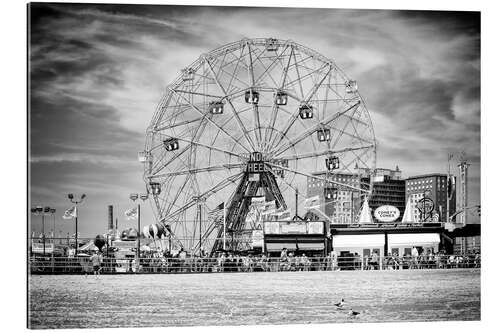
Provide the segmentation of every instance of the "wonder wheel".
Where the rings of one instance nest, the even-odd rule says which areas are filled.
[[[349,78],[334,62],[315,51],[292,41],[264,38],[242,40],[225,45],[201,56],[181,72],[178,78],[167,86],[148,128],[145,149],[139,156],[145,167],[144,177],[158,221],[164,224],[177,246],[196,253],[201,248],[209,252],[224,247],[221,239],[234,242],[250,229],[261,227],[255,225],[255,219],[246,219],[253,200],[260,198],[266,202],[274,202],[274,210],[281,212],[291,209],[291,214],[305,217],[308,206],[303,205],[307,198],[319,194],[322,213],[329,212],[324,206],[338,203],[339,193],[351,193],[351,197],[360,198],[371,192],[371,177],[376,161],[376,144],[371,119],[355,81]]]

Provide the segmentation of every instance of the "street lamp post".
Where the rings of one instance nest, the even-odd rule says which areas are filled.
[[[80,200],[76,199],[74,195],[71,193],[69,194],[68,195],[68,199],[73,203],[76,205],[75,210],[76,210],[75,219],[75,257],[77,256],[78,252],[78,214],[77,205],[83,201],[86,196],[86,194],[82,194]]]
[[[43,253],[44,257],[46,253],[46,248],[45,223],[45,215],[48,214],[53,214],[53,210],[55,213],[55,209],[51,208],[47,206],[43,207],[42,206],[38,206],[34,208],[31,208],[31,213],[37,215],[41,215],[42,219],[42,233]]]
[[[141,224],[140,220],[141,216],[140,208],[140,204],[138,201],[137,208],[137,219],[138,223],[137,228],[137,238],[136,259],[136,264],[137,268],[139,267],[140,263],[140,240]],[[147,200],[148,199],[148,195],[147,193],[143,194],[132,193],[129,197],[134,203],[139,198],[143,201]]]

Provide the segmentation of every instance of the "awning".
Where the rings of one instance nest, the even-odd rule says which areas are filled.
[[[393,247],[400,246],[406,246],[410,247],[415,246],[434,246],[440,244],[440,235],[437,233],[409,233],[405,234],[388,234],[388,245]]]
[[[298,243],[299,249],[302,250],[324,250],[324,244],[322,243]]]
[[[296,243],[267,243],[266,246],[267,251],[271,252],[276,251],[280,251],[284,248],[286,248],[289,250],[296,250]]]
[[[383,247],[385,243],[385,238],[383,234],[364,234],[360,235],[334,235],[332,242],[334,248],[344,248],[353,247],[357,248],[368,247]]]

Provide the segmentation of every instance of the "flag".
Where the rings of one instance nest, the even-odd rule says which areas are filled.
[[[65,211],[64,215],[61,217],[64,219],[69,219],[76,218],[77,216],[77,210],[76,206],[73,206],[73,207]]]
[[[208,214],[208,220],[211,221],[216,221],[217,223],[224,222],[222,221],[224,214],[224,202],[220,203],[215,209],[211,210]]]
[[[285,210],[277,211],[271,214],[274,218],[274,220],[286,221],[291,220],[291,209],[289,209]]]
[[[135,207],[128,210],[124,213],[127,220],[134,219],[136,219],[138,215],[138,212],[137,207]]]
[[[319,209],[320,207],[320,199],[319,195],[315,195],[317,196],[310,197],[305,199],[304,204],[304,208],[307,209],[315,209],[313,208]]]

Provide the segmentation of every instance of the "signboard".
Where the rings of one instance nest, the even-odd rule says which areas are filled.
[[[40,254],[44,253],[44,244],[42,243],[38,243],[32,242],[32,252],[35,253]],[[45,254],[52,253],[52,252],[54,248],[54,244],[50,243],[46,243],[45,246]]]
[[[308,234],[323,234],[323,230],[324,224],[323,222],[308,222]]]
[[[266,235],[273,234],[323,234],[324,230],[324,223],[320,221],[306,222],[301,222],[293,221],[289,222],[279,221],[264,221],[264,231]]]
[[[306,223],[302,222],[291,222],[289,223],[285,223],[281,224],[280,229],[280,234],[306,234],[307,232]]]
[[[252,247],[263,247],[264,239],[263,231],[261,230],[253,230],[252,233]]]
[[[267,234],[279,234],[280,230],[279,222],[264,222],[264,232]]]
[[[399,218],[400,214],[400,212],[398,208],[394,206],[390,205],[384,205],[379,207],[375,210],[374,215],[376,219],[382,222],[392,222]]]
[[[420,220],[424,222],[425,222],[432,219],[432,213],[434,209],[434,204],[433,200],[427,197],[424,197],[417,202],[417,208],[420,212]]]

